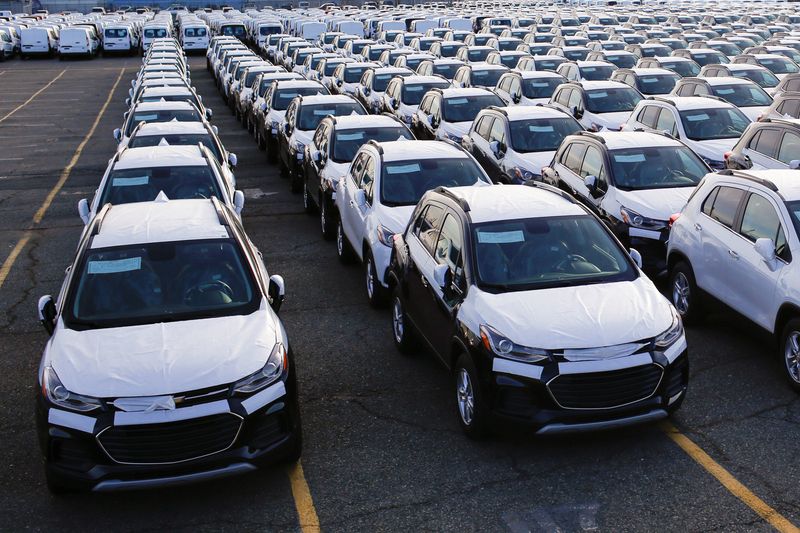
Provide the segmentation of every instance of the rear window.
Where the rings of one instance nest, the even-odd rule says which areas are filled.
[[[124,29],[106,29],[104,34],[106,38],[124,38],[128,36],[128,30],[123,28]]]
[[[206,28],[186,28],[184,31],[184,37],[204,37],[208,34]]]

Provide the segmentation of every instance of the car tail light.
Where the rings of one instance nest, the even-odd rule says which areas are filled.
[[[671,215],[669,219],[669,227],[671,228],[681,215],[681,213],[676,213],[672,215]]]

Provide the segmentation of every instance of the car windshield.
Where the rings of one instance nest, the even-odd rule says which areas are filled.
[[[584,67],[580,67],[580,75],[583,79],[592,81],[593,80],[608,80],[616,69],[615,67],[609,66],[588,66]]]
[[[326,61],[323,75],[326,76],[332,76],[336,68],[337,67],[343,62],[341,61],[332,61],[328,60],[330,61]]]
[[[218,185],[210,167],[206,166],[175,166],[173,167],[157,167],[120,170],[113,170],[108,179],[99,205],[112,204],[123,204],[152,201],[162,191],[170,200],[208,198],[212,196],[221,197]]]
[[[609,155],[612,173],[616,185],[619,189],[626,190],[657,189],[695,186],[709,170],[700,158],[687,147],[677,146],[663,146],[612,150]]]
[[[189,94],[155,95],[144,94],[141,98],[141,103],[148,103],[164,101],[169,102],[189,102],[198,105],[199,103],[193,95]]]
[[[162,28],[152,29],[149,28],[144,30],[144,36],[148,38],[162,38],[167,36],[167,30]]]
[[[702,67],[708,64],[725,64],[729,63],[728,58],[724,55],[720,53],[713,53],[715,54],[710,53],[695,53],[691,54],[691,58],[699,65]]]
[[[204,37],[208,34],[206,28],[186,28],[184,31],[184,37]]]
[[[528,290],[636,280],[637,273],[626,254],[597,219],[587,215],[520,219],[483,223],[473,227],[473,240],[478,284],[481,288],[498,292]]]
[[[712,87],[714,95],[720,97],[738,107],[763,106],[768,106],[772,104],[772,100],[763,89],[756,85],[750,84],[734,84],[730,85],[723,85]]]
[[[276,90],[273,95],[271,106],[272,109],[279,110],[286,110],[293,99],[297,96],[306,96],[320,94],[327,94],[322,87],[317,87],[311,86],[309,87],[288,88]]]
[[[800,67],[788,58],[784,58],[762,58],[758,60],[759,64],[765,67],[775,74],[784,74],[800,72]]]
[[[266,36],[274,34],[277,34],[281,32],[281,28],[278,26],[263,26],[259,28],[259,34],[262,36]]]
[[[496,94],[485,94],[485,95],[445,98],[443,101],[443,109],[442,118],[448,122],[463,122],[467,121],[472,122],[479,112],[483,109],[489,106],[504,106],[503,102]]]
[[[384,92],[388,84],[394,77],[399,76],[404,77],[410,75],[407,73],[380,73],[374,75],[372,86],[372,90],[379,92]]]
[[[555,72],[559,65],[565,62],[566,60],[562,58],[555,58],[550,59],[538,59],[534,61],[535,66],[536,70],[546,70]]]
[[[583,129],[577,121],[570,117],[559,118],[549,118],[529,120],[510,121],[510,129],[511,145],[514,151],[524,153],[534,152],[555,151],[567,135],[573,134]]]
[[[742,53],[741,49],[737,45],[730,43],[715,43],[708,46],[727,56],[732,56],[737,55]]]
[[[633,68],[636,63],[636,56],[624,54],[625,55],[606,55],[605,60],[615,65],[619,68]]]
[[[675,85],[680,78],[681,77],[675,74],[665,75],[645,75],[638,77],[637,84],[638,88],[642,94],[647,95],[668,94],[673,90]]]
[[[749,119],[740,111],[734,108],[707,108],[680,112],[681,121],[686,134],[689,139],[697,141],[740,137],[744,130],[750,123]]]
[[[231,26],[226,26],[222,28],[221,34],[227,36],[243,37],[245,34],[245,29],[243,25],[233,25]]]
[[[484,61],[488,55],[492,50],[490,49],[469,49],[467,55],[469,61],[474,63]]]
[[[394,141],[400,139],[414,139],[413,135],[404,127],[396,126],[398,127],[381,127],[357,129],[340,130],[335,133],[331,147],[332,160],[337,163],[344,163],[352,161],[359,148],[365,143],[370,140],[381,142]]]
[[[360,66],[358,67],[345,68],[344,73],[344,81],[348,83],[354,83],[358,82],[361,78],[364,72],[373,67],[371,66]]]
[[[545,78],[522,79],[522,91],[524,96],[531,99],[538,98],[550,98],[552,95],[556,87],[566,81],[564,78],[558,77],[549,77]]]
[[[206,133],[199,134],[174,134],[152,135],[136,135],[129,141],[128,148],[147,147],[151,147],[166,144],[173,146],[186,145],[197,146],[200,142],[209,149],[217,160],[221,163],[221,155],[218,150],[217,146],[210,135]]]
[[[693,61],[675,61],[662,64],[663,68],[671,70],[683,77],[690,77],[697,76],[700,72],[700,67]]]
[[[441,57],[453,57],[457,54],[458,50],[464,46],[463,44],[454,44],[452,45],[445,45],[441,46]]]
[[[800,201],[792,201],[790,202],[786,202],[787,209],[792,216],[791,218],[795,228],[796,232],[800,233]]]
[[[409,105],[418,105],[426,92],[433,88],[446,88],[450,85],[444,81],[439,83],[422,83],[404,84],[402,90],[402,95],[401,99],[404,104]]]
[[[208,240],[141,244],[89,250],[79,267],[67,305],[68,326],[77,329],[126,326],[246,314],[258,310],[260,293],[238,247],[231,240]]]
[[[382,204],[393,207],[415,205],[426,192],[440,186],[452,187],[473,185],[480,181],[485,181],[484,174],[471,158],[458,158],[456,159],[425,159],[388,162],[384,164],[382,172],[380,199]]]
[[[634,89],[629,87],[611,87],[604,89],[586,90],[587,109],[593,113],[604,113],[632,111],[642,98],[640,94]]]
[[[305,131],[314,131],[325,116],[331,115],[336,116],[357,115],[361,115],[365,114],[362,106],[356,102],[344,102],[338,103],[307,105],[301,106],[297,122],[298,129]]]
[[[773,73],[766,69],[744,69],[740,70],[738,69],[731,72],[732,76],[739,78],[747,79],[754,82],[763,88],[771,88],[777,86],[779,82],[779,80]]]
[[[507,70],[497,68],[499,69],[473,69],[471,73],[471,84],[474,86],[494,88],[496,85],[499,79]]]
[[[131,120],[129,121],[126,135],[130,135],[134,128],[141,122],[154,123],[174,121],[183,122],[202,122],[203,119],[197,111],[193,109],[191,110],[165,110],[143,111],[135,111]]]

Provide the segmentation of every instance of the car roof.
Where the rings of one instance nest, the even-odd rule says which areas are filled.
[[[180,134],[200,134],[209,132],[204,123],[200,122],[188,122],[171,121],[167,122],[149,122],[142,125],[136,133],[137,136],[150,136]]]
[[[123,151],[114,165],[114,170],[121,170],[162,166],[207,166],[208,164],[198,146],[188,145],[178,146],[160,146],[129,148]]]
[[[449,98],[466,96],[467,97],[478,96],[482,96],[495,93],[487,89],[475,87],[473,88],[454,88],[450,88],[442,89],[441,91],[444,98]]]
[[[334,129],[339,130],[355,129],[369,127],[397,127],[401,125],[397,119],[387,115],[348,115],[344,116],[336,117]]]
[[[341,103],[358,102],[351,97],[346,95],[315,94],[317,95],[303,96],[302,101],[303,105],[325,104],[332,103]]]
[[[98,233],[92,240],[91,248],[95,249],[116,246],[147,243],[229,238],[228,231],[220,222],[215,206],[210,200],[195,199],[181,200],[157,200],[156,201],[116,205],[108,209],[103,218]]]
[[[526,71],[522,71],[510,70],[516,74],[520,74],[523,79],[544,78],[548,77],[553,78],[562,78],[564,77],[556,72],[547,70]]]
[[[786,201],[795,201],[800,200],[800,171],[793,169],[771,169],[769,170],[757,170],[735,171],[729,174],[712,173],[707,175],[706,178],[722,181],[738,177],[745,180],[747,185],[751,185],[752,181],[739,177],[740,174],[773,183]]]
[[[655,99],[655,101],[669,101],[673,103],[678,110],[690,110],[714,108],[730,108],[735,106],[726,101],[714,98],[710,98],[701,96],[670,96],[659,99]]]
[[[411,84],[434,83],[450,83],[443,78],[439,76],[416,75],[407,76],[402,79],[402,84]]]
[[[499,108],[503,110],[510,121],[544,118],[563,118],[569,115],[558,109],[547,106],[510,106],[510,107]]]
[[[606,148],[611,150],[643,147],[664,146],[672,146],[679,147],[684,146],[681,142],[665,135],[656,133],[640,131],[628,132],[614,132],[604,131],[592,134],[603,138]]]
[[[324,88],[319,82],[311,80],[301,79],[285,79],[283,80],[274,80],[278,88],[283,89],[289,88],[291,89],[295,88],[316,87],[321,88],[319,89],[324,90]]]
[[[468,155],[461,149],[449,143],[440,141],[404,140],[402,141],[393,141],[378,143],[383,151],[383,160],[386,162],[425,159],[447,158],[451,159],[456,158],[468,158]]]
[[[483,187],[469,186],[447,188],[453,195],[464,200],[469,204],[470,210],[469,214],[473,223],[530,218],[578,215],[586,215],[586,211],[578,204],[561,195],[546,189],[522,185],[503,185],[505,186]]]
[[[178,85],[160,86],[149,85],[144,88],[142,95],[152,96],[155,95],[169,95],[180,94],[191,95],[191,91],[188,86],[179,84]]]
[[[752,85],[754,82],[748,79],[744,78],[739,78],[731,76],[723,76],[715,77],[700,77],[698,78],[713,86],[720,85],[743,84],[748,84]]]
[[[633,67],[635,68],[626,69],[624,70],[629,71],[637,76],[654,75],[665,75],[678,76],[675,72],[667,69],[654,67],[649,68],[645,68]]]
[[[136,105],[134,112],[165,110],[198,110],[195,106],[186,101],[160,101],[156,102],[141,102]]]
[[[578,83],[586,90],[604,89],[615,88],[621,88],[630,89],[630,86],[621,82],[612,81],[608,80],[593,80],[589,81],[585,80]]]

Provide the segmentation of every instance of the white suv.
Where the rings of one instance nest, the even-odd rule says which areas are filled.
[[[668,247],[668,259],[672,301],[687,323],[697,322],[702,316],[705,294],[720,301],[779,338],[779,352],[782,368],[792,388],[800,393],[800,285],[797,281],[797,260],[792,256],[800,250],[800,182],[797,170],[741,171],[728,170],[707,175],[673,224]]]

